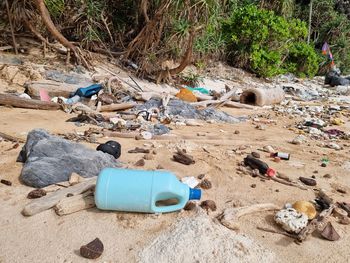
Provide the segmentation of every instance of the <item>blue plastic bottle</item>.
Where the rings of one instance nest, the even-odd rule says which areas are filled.
[[[104,210],[111,210],[150,213],[164,213],[171,212],[182,209],[189,200],[199,200],[201,196],[201,189],[190,189],[186,184],[181,183],[174,175],[168,172],[158,171],[149,171],[124,169],[106,168],[100,172],[97,181],[95,191],[95,203],[98,208]],[[159,205],[159,201],[169,200],[176,199],[178,204],[163,206]]]

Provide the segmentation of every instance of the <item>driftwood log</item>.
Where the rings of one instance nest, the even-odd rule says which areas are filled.
[[[239,207],[235,208],[231,208],[225,209],[223,213],[219,218],[221,223],[228,228],[234,230],[238,230],[239,228],[239,221],[238,223],[239,218],[245,215],[251,214],[254,213],[266,211],[277,210],[280,208],[274,204],[270,203],[264,203],[262,204],[256,204],[249,206]]]
[[[10,135],[6,134],[2,132],[0,132],[0,137],[4,139],[5,140],[13,142],[24,143],[24,140]]]
[[[49,195],[47,195],[26,205],[22,211],[22,214],[26,216],[31,216],[51,208],[55,206],[57,204],[63,199],[70,195],[77,195],[89,190],[95,186],[97,177],[93,177],[93,178],[88,179],[85,181],[69,187],[58,190]]]
[[[81,87],[81,85],[72,84],[56,82],[57,81],[44,80],[40,80],[42,81],[37,81],[27,82],[25,85],[25,92],[33,98],[39,99],[40,97],[40,90],[44,89],[45,90],[46,90],[49,96],[52,97],[57,97],[61,96],[66,98],[70,97],[71,93],[75,92],[77,89]]]
[[[100,112],[109,112],[113,111],[124,110],[132,108],[136,106],[137,104],[133,102],[129,102],[131,103],[127,103],[115,104],[105,105],[101,106]]]
[[[86,194],[80,194],[75,196],[69,197],[67,197],[59,201],[59,203],[55,205],[54,209],[57,215],[61,215],[59,216],[71,214],[76,212],[94,207],[95,207],[95,203],[94,196],[90,193]]]
[[[59,104],[51,102],[47,102],[38,100],[28,99],[17,97],[19,96],[4,94],[0,94],[0,105],[10,106],[14,107],[31,109],[46,110],[59,110],[61,106]]]

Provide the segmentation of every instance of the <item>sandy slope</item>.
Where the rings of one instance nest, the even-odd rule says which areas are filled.
[[[333,189],[331,184],[336,183],[346,186],[350,186],[349,172],[341,167],[349,158],[349,148],[335,153],[333,150],[317,147],[315,142],[298,146],[287,143],[296,135],[292,132],[282,127],[296,120],[278,119],[278,124],[267,125],[266,130],[257,130],[250,121],[236,125],[216,124],[209,124],[204,127],[187,127],[173,130],[177,134],[195,135],[201,131],[216,136],[218,140],[205,141],[199,140],[191,140],[171,142],[165,141],[158,141],[154,143],[158,153],[155,160],[146,161],[145,169],[155,169],[159,163],[166,169],[174,172],[178,177],[197,176],[203,172],[213,184],[213,188],[204,192],[203,200],[212,199],[217,203],[218,212],[208,214],[213,218],[225,208],[235,205],[246,205],[255,203],[272,202],[281,206],[288,202],[304,199],[309,200],[315,198],[312,190],[306,191],[272,182],[236,174],[237,162],[242,161],[245,154],[265,145],[272,145],[278,149],[292,154],[291,160],[278,163],[271,162],[261,151],[262,158],[278,170],[283,172],[292,178],[315,175],[320,186],[330,192],[338,200],[349,200],[348,194],[340,194]],[[139,252],[155,238],[165,231],[178,219],[187,217],[194,212],[183,212],[161,215],[148,215],[112,212],[104,212],[93,209],[62,217],[57,216],[52,210],[27,218],[19,213],[27,202],[26,195],[32,189],[21,184],[18,179],[22,165],[15,162],[20,148],[9,150],[13,144],[6,142],[0,142],[0,178],[12,181],[12,186],[0,185],[0,241],[1,247],[0,262],[87,262],[77,253],[80,246],[99,236],[105,246],[105,252],[97,262],[133,262],[137,260]],[[296,245],[287,237],[256,230],[256,226],[274,227],[271,213],[266,212],[260,214],[247,216],[241,219],[240,233],[244,233],[275,253],[281,262],[345,262],[350,255],[348,248],[350,243],[349,226],[333,224],[343,239],[337,242],[329,242],[314,236],[301,245]],[[0,130],[23,138],[27,132],[34,128],[44,128],[53,133],[86,130],[88,126],[78,127],[65,121],[69,116],[62,112],[38,111],[0,107]],[[137,146],[142,147],[145,142],[131,139],[120,139],[123,149],[121,160],[131,167],[143,154],[128,154],[127,151]],[[186,166],[171,161],[172,153],[176,146],[185,147],[195,158],[197,164]],[[324,154],[330,158],[330,165],[325,168],[320,167],[320,160]],[[257,112],[238,110],[227,110],[234,115],[254,114]],[[241,146],[250,146],[239,154],[232,152]],[[322,177],[327,173],[333,176],[329,179]],[[349,125],[342,127],[349,132]],[[239,130],[241,134],[234,134],[234,130]],[[97,145],[89,144],[93,149]],[[252,188],[251,184],[256,184],[256,188]]]

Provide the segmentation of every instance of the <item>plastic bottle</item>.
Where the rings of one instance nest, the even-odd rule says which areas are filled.
[[[250,166],[253,169],[258,169],[261,174],[270,176],[274,176],[276,172],[272,169],[264,162],[258,159],[253,157],[252,155],[248,155],[245,159],[244,157],[244,163],[246,166]]]
[[[80,101],[81,97],[77,95],[76,95],[72,97],[68,99],[67,98],[66,104],[74,104]]]
[[[124,169],[106,168],[100,172],[97,181],[95,191],[95,203],[98,208],[104,210],[111,210],[150,213],[164,213],[171,212],[182,209],[189,200],[199,200],[201,196],[201,189],[193,189],[182,183],[172,174],[168,172],[158,171],[149,171]],[[172,204],[164,206],[159,205],[163,202],[176,199],[176,204]]]
[[[277,152],[270,155],[273,157],[279,157],[279,158],[284,160],[288,160],[290,159],[290,155],[289,153]]]

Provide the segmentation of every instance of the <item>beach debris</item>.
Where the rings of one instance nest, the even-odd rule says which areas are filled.
[[[217,209],[216,203],[212,200],[206,200],[201,202],[200,206],[208,212],[209,210],[214,211],[218,210]]]
[[[30,199],[34,199],[39,198],[46,195],[47,194],[45,190],[43,189],[35,189],[28,193],[27,198]]]
[[[151,150],[147,149],[136,147],[137,148],[128,151],[128,153],[143,153],[147,154],[151,152],[149,151]]]
[[[82,182],[75,185],[60,189],[50,194],[33,201],[26,205],[22,211],[23,216],[31,216],[51,208],[60,202],[60,201],[68,196],[72,196],[80,194],[89,190],[95,187],[97,177],[92,177],[94,178],[89,178]]]
[[[184,208],[184,210],[189,211],[194,210],[197,206],[197,204],[195,202],[191,201],[187,202],[187,203]]]
[[[274,218],[276,223],[282,226],[282,228],[289,232],[292,232],[297,234],[301,232],[301,230],[305,228],[307,226],[308,222],[308,217],[306,214],[298,212],[298,211],[293,208],[289,208],[287,209],[283,209],[279,211],[276,213]]]
[[[84,193],[64,198],[57,203],[54,207],[56,214],[60,216],[65,215],[71,214],[79,211],[88,209],[94,207],[95,207],[95,201],[91,190],[88,191]]]
[[[1,178],[0,182],[5,185],[10,186],[12,185],[12,182],[8,180],[2,179]]]
[[[183,150],[181,150],[179,149],[173,156],[173,160],[182,164],[187,165],[194,164],[195,162],[195,161],[192,156],[188,154]]]
[[[111,155],[116,159],[118,159],[121,155],[121,147],[120,143],[119,143],[115,141],[110,140],[103,144],[101,144],[95,149],[98,151],[103,151],[101,152],[107,153]]]
[[[145,165],[145,161],[142,157],[142,159],[139,159],[135,164],[135,166],[140,167],[144,166]]]
[[[207,180],[209,179],[205,179],[201,181],[200,186],[201,188],[207,190],[211,188],[212,188],[212,184],[211,181]]]
[[[299,180],[306,185],[311,186],[315,186],[317,185],[317,181],[311,178],[301,177],[299,177]]]
[[[87,244],[80,247],[80,255],[85,258],[91,259],[95,259],[99,258],[102,254],[104,250],[104,246],[102,242],[99,238],[97,238]]]
[[[307,201],[296,201],[292,206],[294,209],[300,213],[303,213],[307,215],[309,220],[315,218],[317,213],[315,208],[313,204]]]
[[[274,204],[270,203],[263,203],[261,204],[256,204],[249,206],[245,206],[225,209],[223,213],[219,216],[219,219],[222,224],[228,228],[232,230],[236,230],[239,229],[239,218],[246,215],[256,213],[267,211],[277,210],[280,208]]]
[[[333,226],[329,221],[326,226],[321,233],[321,236],[326,239],[330,241],[336,241],[340,239],[340,236],[336,231]]]
[[[193,177],[183,177],[181,180],[183,183],[187,185],[191,188],[195,188],[199,183],[199,182],[196,178],[192,176]]]
[[[251,155],[255,158],[259,159],[260,158],[260,154],[257,152],[252,152]]]

